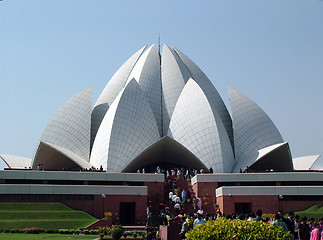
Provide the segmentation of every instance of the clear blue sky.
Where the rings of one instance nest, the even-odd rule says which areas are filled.
[[[213,83],[229,107],[228,85],[252,98],[272,119],[280,131],[285,141],[289,141],[293,157],[316,154],[323,154],[323,110],[322,106],[323,76],[323,0],[205,0],[201,1],[167,0],[160,1],[142,0],[115,1],[103,0],[72,0],[64,1],[42,0],[2,0],[0,4],[0,134],[0,153],[19,155],[31,158],[36,148],[39,138],[51,118],[63,103],[79,91],[89,86],[94,86],[93,105],[111,77],[124,61],[143,46],[158,43],[158,34],[161,34],[161,43],[177,47],[194,61],[206,74]]]

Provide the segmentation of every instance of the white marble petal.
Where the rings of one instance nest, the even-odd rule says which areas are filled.
[[[220,117],[217,113],[213,113],[209,101],[200,87],[192,78],[186,84],[178,100],[171,119],[168,135],[181,144],[190,151],[205,165],[209,168],[212,167],[214,171],[218,173],[231,172],[235,163],[233,153],[229,139],[222,121]]]
[[[92,100],[92,86],[82,91],[77,94],[67,101],[56,113],[50,121],[42,135],[39,142],[47,142],[64,148],[68,150],[81,157],[87,161],[89,161],[90,145],[90,130],[91,122]]]
[[[245,161],[245,159],[250,157],[250,155],[257,154],[260,149],[276,144],[284,142],[278,130],[272,121],[264,111],[253,101],[243,94],[232,88],[229,88],[231,111],[232,109],[233,130],[234,136],[235,152],[235,156],[237,161]]]
[[[320,157],[320,155],[309,155],[311,156],[306,156],[295,158],[293,158],[294,169],[297,170],[321,170],[319,169],[315,169],[315,164],[316,162]],[[314,168],[312,168],[313,166]],[[323,169],[323,166],[322,167]]]
[[[12,155],[6,154],[0,154],[0,170],[3,170],[4,168],[21,169],[29,168],[31,165],[31,163],[32,159],[19,156]]]
[[[200,87],[203,91],[209,102],[213,112],[217,112],[220,117],[221,118],[231,142],[232,148],[234,147],[233,138],[232,121],[228,111],[221,97],[211,82],[200,68],[189,58],[185,54],[178,50],[179,49],[174,48],[175,51],[183,61],[187,67],[194,80]]]
[[[152,46],[145,51],[139,59],[128,78],[128,82],[134,78],[139,84],[145,95],[153,111],[161,136],[162,136],[162,125],[161,92],[160,64],[160,56],[154,43]]]
[[[132,79],[124,89],[117,97],[106,114],[98,131],[97,136],[94,142],[91,157],[91,163],[96,166],[101,166],[109,172],[120,172],[135,158],[146,149],[154,143],[158,141],[160,137],[157,125],[151,108],[143,92],[135,79]]]
[[[107,111],[112,103],[116,97],[122,90],[126,84],[126,82],[132,70],[146,47],[145,46],[139,50],[128,59],[118,70],[109,81],[104,89],[101,94],[94,106],[91,123],[91,147],[101,123]]]
[[[163,111],[163,135],[166,135],[167,133],[170,120],[177,101],[186,83],[191,76],[186,66],[185,65],[175,52],[166,45],[164,45],[162,53],[161,62],[161,73],[162,81],[163,101],[162,105]]]

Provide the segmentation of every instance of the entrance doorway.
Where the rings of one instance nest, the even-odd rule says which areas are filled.
[[[135,225],[135,215],[136,203],[134,202],[120,202],[120,224],[126,226],[131,226]]]
[[[249,213],[253,212],[252,211],[252,203],[235,203],[235,213],[239,214],[244,213],[244,214]]]

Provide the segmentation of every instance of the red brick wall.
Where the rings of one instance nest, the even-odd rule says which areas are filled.
[[[254,213],[258,209],[262,209],[264,214],[265,213],[273,213],[277,212],[278,208],[278,201],[277,196],[230,196],[222,196],[217,198],[217,203],[219,206],[222,213],[229,214],[235,213],[235,203],[251,203],[252,205],[252,210]]]
[[[135,219],[146,219],[147,196],[143,195],[108,195],[103,199],[101,195],[94,195],[93,200],[55,200],[54,195],[51,195],[49,200],[37,201],[32,200],[28,201],[29,200],[24,200],[24,202],[60,202],[68,206],[73,209],[77,210],[81,210],[86,212],[92,215],[97,218],[101,218],[104,216],[104,212],[109,211],[113,213],[115,218],[119,216],[119,212],[120,202],[136,202],[136,214]],[[8,198],[6,197],[0,201],[8,202]],[[22,202],[20,201],[14,201],[17,202]]]
[[[153,209],[153,214],[159,214],[159,204],[162,202],[164,202],[164,194],[165,196],[164,189],[164,183],[162,182],[156,182],[158,183],[152,182],[145,182],[145,186],[149,187],[148,188],[148,201],[151,201],[152,211]]]
[[[102,218],[104,216],[104,212],[112,212],[115,218],[119,216],[119,212],[120,202],[136,202],[136,219],[141,218],[146,219],[146,212],[147,200],[146,196],[136,195],[138,196],[128,195],[108,195],[103,199],[101,195],[94,195],[93,201],[87,200],[80,201],[74,200],[62,200],[60,201],[73,209],[86,211],[88,213],[98,218]]]
[[[213,182],[205,183],[207,182],[203,182],[199,183],[195,183],[193,186],[193,189],[194,191],[198,197],[202,197],[206,194],[209,194],[210,197],[215,197],[215,190],[218,186],[218,184],[217,182]]]
[[[170,226],[166,226],[160,225],[159,229],[160,233],[160,236],[161,240],[176,240],[180,239],[179,236],[179,234],[181,230],[181,224],[175,223],[170,223]]]
[[[222,196],[217,198],[217,203],[219,206],[222,213],[230,214],[235,213],[235,203],[252,203],[252,210],[254,213],[258,209],[262,209],[264,213],[275,213],[279,210],[283,210],[286,213],[292,211],[298,211],[303,210],[315,204],[323,205],[323,201],[320,202],[316,201],[279,201],[278,196],[269,196],[264,196]]]
[[[119,214],[119,213],[120,202],[135,202],[136,204],[136,214],[135,219],[143,218],[146,219],[147,196],[139,196],[141,195],[135,196],[131,195],[121,196],[111,195],[113,196],[107,196],[104,200],[104,209],[105,213],[107,211],[112,212],[115,216]],[[101,211],[100,208],[99,211]]]
[[[192,186],[193,188],[194,193],[195,192],[197,197],[201,198],[202,202],[202,209],[207,213],[215,213],[214,205],[216,200],[215,194],[215,190],[218,186],[218,183],[214,182],[206,183],[200,182],[202,183],[196,183]]]

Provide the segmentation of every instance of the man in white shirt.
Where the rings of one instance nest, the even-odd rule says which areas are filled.
[[[178,195],[173,194],[172,199],[172,200],[175,204],[177,196]]]
[[[176,210],[176,215],[178,215],[180,211],[181,207],[179,203],[176,203],[174,206],[175,212]]]
[[[202,225],[204,222],[205,224],[205,221],[202,217],[202,215],[198,213],[197,216],[197,218],[195,219],[193,223],[193,227],[196,227]]]
[[[172,198],[174,194],[173,193],[171,190],[169,193],[169,203],[173,202],[172,201]]]

